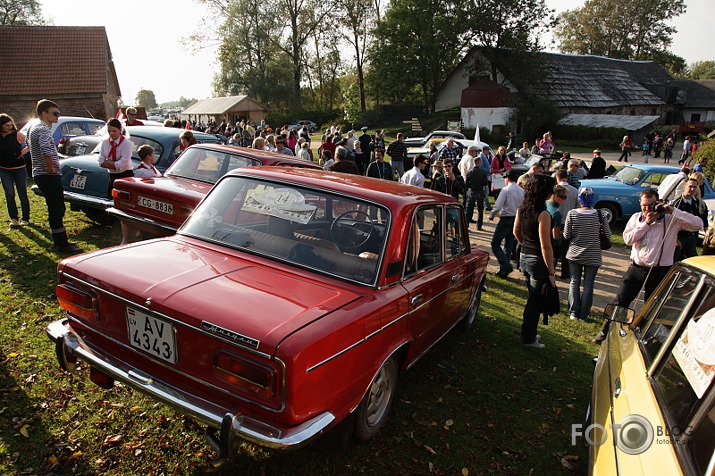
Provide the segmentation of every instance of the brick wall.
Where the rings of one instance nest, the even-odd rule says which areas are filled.
[[[62,114],[66,116],[91,117],[105,121],[115,115],[117,103],[115,98],[113,102],[109,95],[98,95],[79,95],[68,97],[64,97],[60,96],[47,98],[57,103]],[[15,121],[19,129],[29,120],[36,117],[35,109],[38,100],[44,98],[24,98],[0,97],[0,111],[10,115]]]

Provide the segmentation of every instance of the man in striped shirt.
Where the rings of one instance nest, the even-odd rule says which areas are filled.
[[[64,195],[57,148],[51,136],[50,128],[52,124],[58,122],[60,115],[58,106],[50,100],[44,99],[37,102],[36,110],[39,120],[32,125],[29,129],[27,141],[30,149],[33,179],[45,198],[48,210],[48,218],[54,244],[53,248],[58,252],[75,254],[83,251],[68,240],[67,235],[63,222],[65,212]]]
[[[391,159],[391,164],[400,179],[405,172],[405,170],[410,168],[411,164],[407,165],[405,162],[407,161],[407,147],[403,140],[404,137],[402,133],[397,133],[396,140],[388,145],[387,152]]]

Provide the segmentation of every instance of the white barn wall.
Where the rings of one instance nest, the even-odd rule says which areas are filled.
[[[494,125],[508,125],[509,119],[514,109],[505,107],[506,108],[461,108],[461,119],[464,125],[464,128],[476,128],[477,124],[483,128],[485,127],[491,130]]]

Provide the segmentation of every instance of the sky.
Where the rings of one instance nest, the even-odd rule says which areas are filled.
[[[114,60],[123,100],[127,104],[133,104],[138,92],[143,89],[154,91],[158,103],[177,100],[181,97],[203,99],[212,96],[213,75],[218,69],[214,48],[187,48],[180,43],[181,38],[197,32],[202,18],[208,17],[206,7],[194,0],[127,0],[117,1],[97,0],[90,2],[83,0],[40,0],[44,16],[57,26],[105,26]],[[687,12],[672,22],[678,30],[670,51],[684,58],[690,64],[696,61],[715,60],[712,47],[715,43],[715,30],[712,26],[712,19],[715,15],[715,0],[686,0]],[[560,12],[581,7],[585,0],[546,0],[547,6]]]

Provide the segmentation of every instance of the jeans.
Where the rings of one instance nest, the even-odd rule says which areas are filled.
[[[473,221],[473,216],[475,205],[476,204],[478,213],[477,226],[480,230],[483,224],[483,206],[484,196],[480,194],[476,193],[471,189],[467,189],[465,196],[465,200],[466,216],[468,223]]]
[[[405,172],[404,167],[404,163],[400,160],[395,160],[391,162],[393,167],[393,171],[397,173],[398,175],[398,180],[403,176]],[[394,176],[389,178],[385,177],[385,178],[390,180],[394,180]]]
[[[543,285],[548,279],[548,270],[542,256],[525,254],[522,251],[520,266],[526,282],[527,288],[529,293],[523,314],[523,321],[521,329],[521,336],[523,344],[530,344],[535,342],[540,314],[542,309],[541,296],[541,289]]]
[[[569,260],[571,278],[570,282],[568,298],[570,316],[582,320],[587,320],[591,310],[593,299],[594,283],[599,267],[594,265],[583,265]],[[581,294],[581,284],[583,274],[583,291]]]
[[[62,179],[60,175],[36,175],[34,180],[39,189],[43,192],[48,211],[48,219],[50,228],[53,233],[65,232],[64,227],[63,220],[66,208],[65,206],[62,183]]]
[[[22,219],[29,221],[30,215],[30,204],[27,193],[27,171],[24,166],[16,169],[6,169],[0,168],[0,177],[4,191],[7,203],[7,208],[11,219],[19,220],[18,211],[15,199],[15,187],[21,204],[22,214]]]
[[[484,207],[485,207],[487,211],[491,211],[492,209],[491,205],[489,201],[489,197],[491,185],[491,183],[489,184],[484,186]]]
[[[500,266],[500,272],[509,273],[513,270],[510,262],[511,254],[516,240],[513,234],[513,228],[515,217],[512,216],[500,217],[493,235],[491,243],[491,249]],[[504,246],[502,249],[502,242],[504,242]]]

